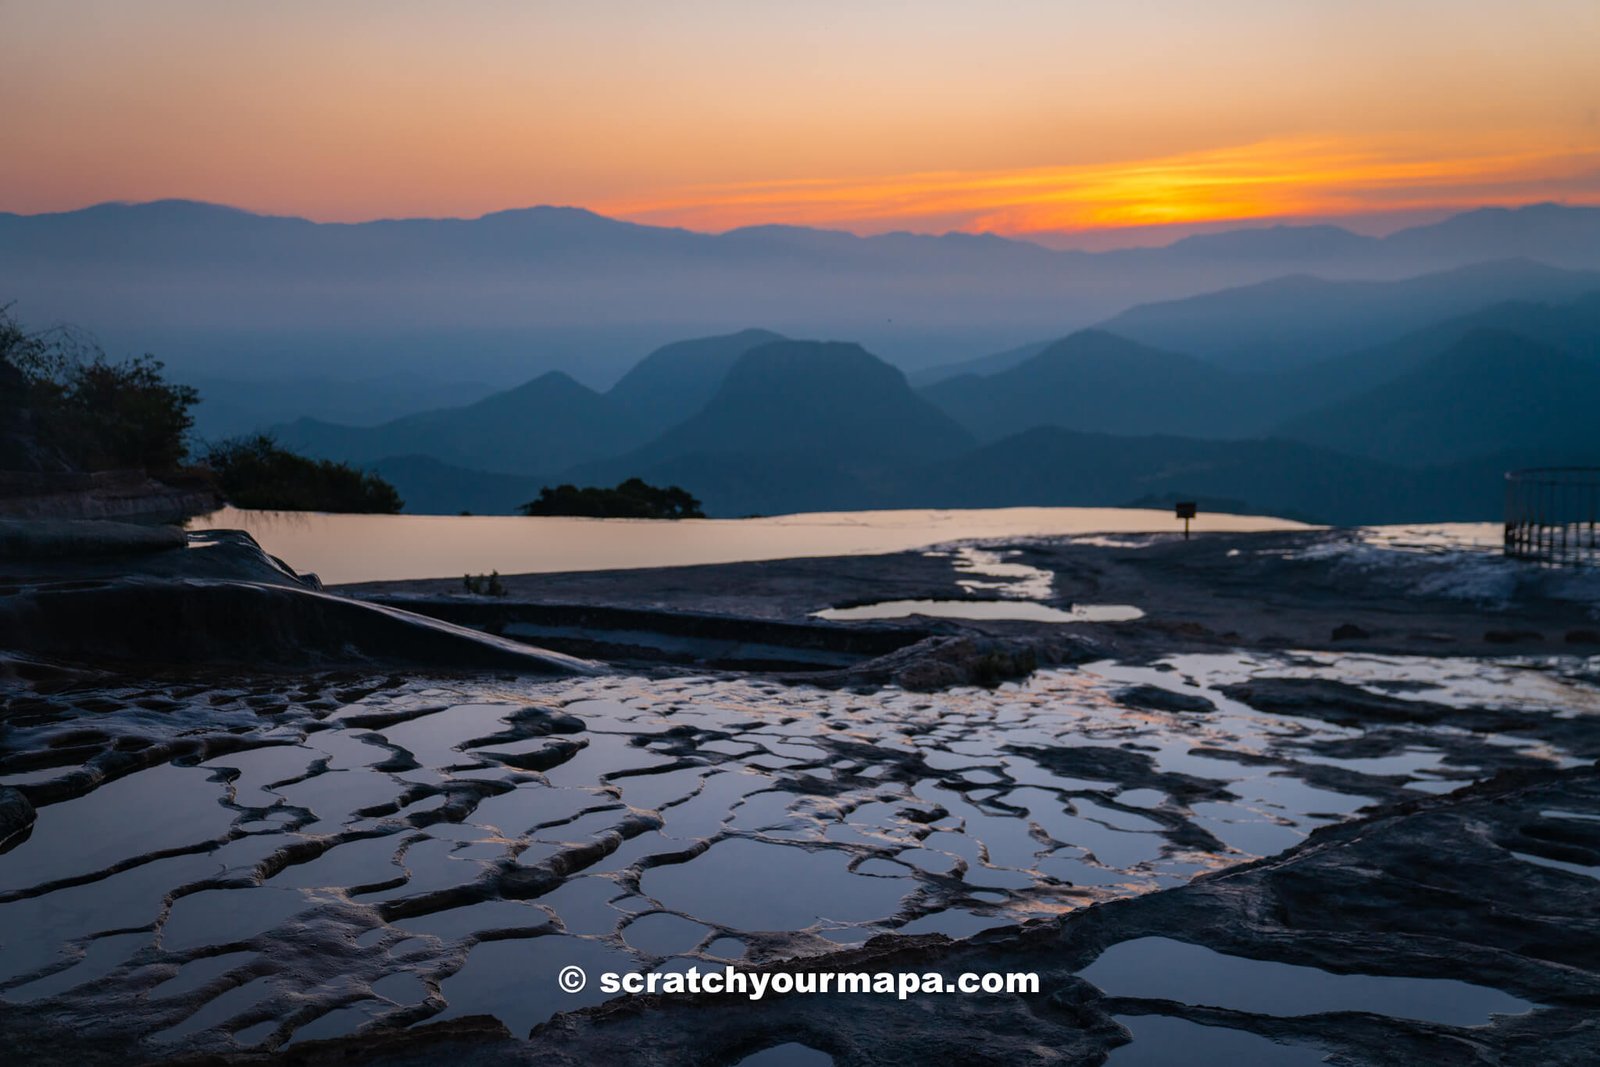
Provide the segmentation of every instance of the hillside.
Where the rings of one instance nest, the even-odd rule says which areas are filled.
[[[1510,300],[1565,302],[1600,289],[1600,272],[1558,269],[1527,260],[1504,260],[1393,281],[1333,281],[1306,275],[1289,276],[1183,299],[1134,307],[1103,322],[1100,328],[1148,345],[1202,356],[1232,371],[1277,373],[1386,342],[1438,322]]]
[[[780,334],[760,329],[747,329],[734,334],[676,342],[656,349],[633,367],[606,393],[609,399],[640,433],[657,434],[697,413],[711,400],[738,359],[748,350],[784,339]]]
[[[534,498],[549,480],[537,477],[495,473],[449,465],[427,456],[405,455],[384,458],[368,464],[368,468],[393,485],[405,502],[404,511],[413,514],[456,514],[463,511],[482,515],[513,514],[518,506]]]
[[[1592,292],[1570,303],[1505,302],[1434,324],[1379,345],[1330,358],[1291,373],[1286,383],[1286,400],[1295,396],[1315,398],[1324,404],[1354,396],[1410,372],[1445,351],[1475,330],[1489,329],[1517,334],[1575,355],[1600,359],[1600,292]],[[1294,412],[1285,410],[1285,419]]]
[[[833,458],[868,464],[888,459],[939,458],[955,455],[974,444],[970,434],[909,388],[904,374],[854,343],[783,341],[753,349],[739,358],[714,396],[702,411],[648,444],[639,453],[658,461],[692,454],[785,455]]]
[[[1179,499],[1226,501],[1230,510],[1333,523],[1415,520],[1430,514],[1412,500],[1413,477],[1392,466],[1341,455],[1322,448],[1285,440],[1206,441],[1163,435],[1135,437],[1080,433],[1044,426],[989,444],[951,463],[915,472],[915,489],[906,495],[932,506],[969,507],[1017,506],[1124,506]]]
[[[1475,212],[1374,240],[1328,227],[1246,227],[1156,247],[1097,252],[1058,251],[992,235],[853,234],[795,226],[757,226],[716,234],[625,222],[575,208],[541,207],[495,212],[474,219],[424,218],[325,224],[186,201],[161,201],[31,215],[0,213],[0,292],[33,327],[71,321],[96,335],[109,352],[157,351],[183,380],[234,377],[242,366],[269,367],[281,379],[335,378],[347,381],[403,375],[504,386],[556,368],[601,389],[662,338],[725,334],[752,320],[787,334],[850,337],[911,371],[1102,322],[1122,309],[1258,283],[1295,273],[1342,279],[1391,279],[1517,255],[1555,264],[1600,269],[1597,209],[1540,205],[1512,211]],[[1505,290],[1361,336],[1341,336],[1308,357],[1361,347],[1495,299],[1555,299],[1558,293]],[[1152,346],[1200,354],[1230,350],[1225,332],[1194,348],[1181,337],[1116,326],[1111,330]]]
[[[1033,342],[987,355],[939,365],[908,373],[908,379],[914,388],[921,390],[942,381],[965,375],[989,376],[1011,368],[1030,359],[1055,342],[1052,340]]]
[[[1018,365],[985,377],[967,374],[924,388],[923,395],[982,440],[995,440],[1035,426],[1057,426],[1080,431],[1133,435],[1159,433],[1199,436],[1242,436],[1266,421],[1253,401],[1256,387],[1197,358],[1148,347],[1100,330],[1087,330],[1057,341]]]
[[[1479,328],[1411,371],[1363,393],[1291,419],[1279,428],[1282,435],[1355,455],[1415,466],[1456,463],[1508,451],[1537,455],[1595,454],[1600,447],[1600,360],[1572,355],[1518,334]]]
[[[425,455],[450,465],[518,475],[555,470],[617,451],[642,437],[627,420],[619,418],[605,398],[560,372],[550,372],[522,385],[465,406],[427,411],[370,427],[353,427],[304,418],[274,429],[275,436],[286,446],[313,456],[365,463],[391,456]]]

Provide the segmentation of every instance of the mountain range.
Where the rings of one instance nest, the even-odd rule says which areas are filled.
[[[269,426],[285,446],[374,469],[395,482],[414,511],[508,511],[558,480],[608,484],[630,477],[687,487],[718,515],[840,508],[1041,503],[1114,505],[1195,497],[1225,507],[1333,521],[1495,517],[1498,471],[1509,463],[1594,462],[1600,446],[1590,416],[1600,401],[1600,209],[1547,206],[1475,212],[1375,239],[1328,227],[1275,227],[1193,237],[1162,248],[1081,254],[993,236],[891,234],[867,238],[795,227],[756,227],[715,235],[625,223],[573,209],[540,208],[473,219],[320,224],[180,201],[0,219],[0,291],[17,297],[19,312],[71,302],[125,337],[148,338],[180,380],[191,367],[216,406],[200,406],[200,431],[209,437]],[[628,359],[661,335],[687,337]]]
[[[1332,282],[1386,281],[1518,256],[1574,271],[1600,269],[1600,208],[1548,205],[1474,211],[1379,238],[1322,226],[1276,226],[1191,237],[1168,246],[1099,252],[1060,251],[997,235],[892,233],[869,237],[793,226],[757,226],[713,234],[624,222],[575,208],[539,207],[463,219],[405,219],[323,224],[186,201],[160,201],[27,216],[0,213],[0,295],[29,326],[75,322],[117,356],[153,350],[186,379],[323,380],[323,391],[396,375],[506,387],[555,369],[596,390],[612,385],[642,352],[679,338],[730,334],[753,322],[788,336],[849,338],[909,372],[1052,339],[1095,324],[1154,347],[1205,355],[1231,351],[1227,335],[1179,339],[1163,327],[1185,309],[1160,306],[1218,290],[1270,282],[1268,309],[1279,299],[1321,300],[1284,276],[1309,275]],[[1325,355],[1398,334],[1393,322],[1376,323],[1374,336],[1352,339],[1353,318],[1331,311]],[[1260,356],[1258,340],[1238,340],[1240,361]],[[278,407],[258,414],[281,422],[302,413]],[[1118,321],[1117,315],[1146,304],[1139,321]],[[1431,317],[1469,310],[1434,306]],[[1270,315],[1255,331],[1272,339]]]
[[[326,456],[365,462],[396,482],[415,510],[509,510],[555,480],[607,485],[632,477],[688,487],[717,515],[880,507],[1046,504],[1121,505],[1199,498],[1213,506],[1340,522],[1497,517],[1500,472],[1508,465],[1592,461],[1600,449],[1593,411],[1600,408],[1600,297],[1600,290],[1566,303],[1502,302],[1422,328],[1388,342],[1273,376],[1238,373],[1199,356],[1153,348],[1098,328],[1073,333],[990,375],[968,373],[915,390],[902,372],[853,343],[780,340],[758,330],[677,343],[653,353],[605,395],[550,374],[473,405],[421,414],[372,428],[334,427],[301,421],[278,429],[288,442]],[[709,392],[702,407],[659,432],[629,420],[642,382],[683,411]],[[585,434],[548,414],[578,395]],[[579,444],[594,455],[573,462]]]

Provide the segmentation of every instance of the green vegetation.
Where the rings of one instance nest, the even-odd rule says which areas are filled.
[[[165,381],[162,363],[147,355],[113,364],[96,345],[70,330],[60,329],[42,333],[28,333],[11,316],[8,308],[0,308],[0,405],[25,410],[39,451],[53,453],[78,470],[142,468],[156,475],[179,470],[187,453],[185,437],[194,421],[189,409],[200,399],[194,388]]]
[[[528,516],[570,516],[616,518],[675,519],[705,517],[699,500],[678,486],[660,488],[649,485],[639,478],[630,478],[613,488],[587,487],[580,488],[570,484],[542,488],[537,500],[520,505],[519,511]]]
[[[463,588],[468,594],[501,597],[506,596],[508,592],[499,575],[497,569],[486,575],[463,575]]]
[[[279,447],[269,435],[261,434],[213,444],[202,458],[205,465],[213,472],[226,499],[239,508],[367,513],[398,513],[404,505],[395,488],[378,476],[343,463],[310,459]]]

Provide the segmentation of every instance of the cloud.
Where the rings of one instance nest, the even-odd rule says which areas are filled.
[[[869,233],[892,229],[941,230],[1019,234],[1419,209],[1462,208],[1559,196],[1570,201],[1600,202],[1600,150],[1525,148],[1454,149],[1321,138],[1269,141],[1145,160],[999,171],[945,171],[861,178],[783,180],[688,187],[666,195],[596,205],[602,212],[639,221],[714,230],[761,223],[819,224]]]

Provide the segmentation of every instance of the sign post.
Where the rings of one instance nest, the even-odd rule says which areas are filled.
[[[1190,536],[1190,522],[1197,516],[1197,502],[1189,501],[1187,502],[1176,502],[1175,507],[1175,516],[1184,521],[1184,536],[1187,541]]]

